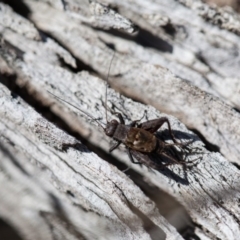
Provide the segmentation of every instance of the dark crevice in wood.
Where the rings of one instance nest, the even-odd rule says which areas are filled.
[[[76,64],[76,68],[75,68],[71,65],[65,62],[65,60],[61,57],[59,55],[59,64],[60,62],[59,66],[73,73],[77,73],[83,71],[88,71],[90,74],[97,75],[93,68],[91,68],[91,67],[80,60],[75,58]],[[63,47],[64,49],[64,46],[60,46]]]
[[[240,165],[238,163],[232,162],[231,162],[236,168],[240,170]]]
[[[236,112],[240,113],[240,109],[235,107],[233,108]]]
[[[129,40],[133,41],[142,46],[145,47],[153,48],[159,51],[163,52],[167,52],[172,53],[173,51],[173,46],[166,41],[146,30],[142,28],[138,27],[138,32],[132,35],[130,35],[124,32],[117,30],[112,29],[110,30],[104,30],[100,28],[92,28],[99,31],[103,31],[114,36],[119,37],[123,39]]]
[[[0,0],[0,2],[2,2],[10,6],[14,11],[20,15],[25,18],[29,18],[27,17],[29,16],[31,12],[30,10],[25,3],[21,0]]]
[[[7,223],[7,222],[0,218],[0,231],[1,239],[4,240],[4,239],[9,240],[23,240],[17,232],[16,229],[15,229]]]
[[[164,52],[172,53],[173,51],[173,46],[166,41],[157,36],[154,35],[150,32],[144,29],[140,28],[139,27],[139,31],[136,37],[136,42],[141,45],[145,47],[149,47],[154,48],[159,51]]]
[[[195,233],[195,231],[194,233],[195,227],[191,226],[187,226],[187,227],[181,230],[182,236],[185,240],[201,240]]]
[[[174,37],[177,32],[177,31],[174,25],[170,23],[166,24],[165,26],[161,26],[165,32],[167,34],[173,37]]]

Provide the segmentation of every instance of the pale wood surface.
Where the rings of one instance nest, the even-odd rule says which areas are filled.
[[[238,34],[239,16],[228,10],[211,8],[199,1],[104,1],[100,2],[76,1],[43,1],[23,0],[29,11],[28,20],[22,17],[5,4],[1,4],[0,14],[1,22],[0,29],[2,37],[0,65],[1,74],[0,97],[1,158],[0,167],[0,216],[18,230],[23,239],[180,239],[187,238],[180,229],[182,219],[174,206],[171,214],[163,214],[163,200],[166,196],[182,204],[192,222],[185,226],[192,226],[190,233],[204,239],[237,239],[240,234],[239,223],[239,170],[232,162],[239,163],[240,135],[240,114],[234,109],[239,109],[239,38]],[[185,170],[177,164],[162,171],[153,171],[130,162],[123,146],[109,155],[108,151],[111,141],[97,125],[75,109],[54,98],[49,91],[86,111],[102,122],[106,122],[103,104],[105,97],[105,80],[113,52],[109,45],[114,45],[115,53],[109,79],[110,86],[123,94],[121,95],[109,87],[108,96],[108,106],[113,109],[122,112],[127,123],[145,115],[143,121],[167,115],[177,138],[184,141],[194,140],[190,147],[194,154],[188,157],[188,161],[197,159],[196,165]],[[184,124],[191,129],[196,130],[207,143],[207,149],[197,135],[187,129]],[[122,33],[102,30],[112,29],[121,29]],[[123,165],[131,167],[129,171],[123,172]],[[112,9],[105,7],[101,3],[111,4]],[[141,28],[134,34],[135,24]],[[135,102],[131,99],[137,100],[148,105]],[[217,152],[209,151],[210,147],[214,148]],[[109,119],[115,118],[108,112]],[[163,126],[160,132],[167,128]]]

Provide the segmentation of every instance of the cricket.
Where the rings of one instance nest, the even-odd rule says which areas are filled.
[[[48,91],[52,95],[56,98],[70,105],[78,110],[97,123],[98,126],[102,128],[105,134],[116,141],[114,145],[110,147],[109,152],[111,152],[117,148],[121,144],[125,145],[127,153],[131,162],[135,164],[139,164],[154,169],[161,170],[165,167],[175,164],[180,164],[185,166],[187,162],[183,161],[181,151],[177,151],[176,147],[181,150],[189,144],[187,143],[182,143],[178,142],[174,135],[169,121],[167,117],[163,117],[156,119],[150,120],[140,123],[141,119],[133,121],[129,124],[126,124],[123,117],[121,113],[113,111],[109,109],[110,112],[118,118],[118,120],[116,119],[108,120],[108,113],[107,100],[108,96],[107,92],[109,75],[114,57],[114,53],[109,66],[106,82],[105,101],[104,105],[105,111],[105,117],[106,123],[104,127],[101,122],[90,114],[76,106],[65,100],[59,97]],[[166,123],[168,127],[168,131],[173,143],[168,143],[160,139],[156,136],[156,132],[161,128],[164,123]]]

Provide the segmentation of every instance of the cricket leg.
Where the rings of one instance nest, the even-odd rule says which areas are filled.
[[[109,109],[112,114],[117,116],[120,122],[120,123],[125,125],[125,122],[121,113],[113,111],[114,110]]]
[[[178,161],[167,154],[163,153],[159,154],[167,158],[171,161],[173,162],[171,163],[164,164],[164,166],[169,165],[177,164],[180,165],[178,164],[182,165],[186,165],[187,164],[183,161]]]
[[[131,153],[136,160],[141,164],[145,166],[150,169],[158,169],[158,165],[153,161],[152,160],[149,155],[144,154],[138,151],[130,149]]]
[[[139,122],[144,118],[147,113],[147,111],[145,110],[143,115],[140,119],[132,121],[129,125],[131,127],[136,127],[137,126],[138,127],[139,126],[138,122]]]
[[[134,159],[131,153],[129,148],[125,148],[127,149],[127,153],[129,157],[129,159],[130,159],[132,163],[136,164],[140,164],[141,166],[141,163],[139,162],[134,161]],[[130,167],[127,167],[126,169],[122,171],[124,173],[130,169]]]
[[[130,159],[132,163],[137,164],[143,164],[140,162],[135,161],[131,153],[129,148],[125,148],[127,149],[127,153],[129,157],[129,159]]]
[[[117,112],[112,113],[117,116],[120,122],[120,123],[125,125],[125,122],[121,113]]]
[[[170,123],[168,119],[169,118],[163,117],[162,118],[151,120],[145,122],[140,124],[139,127],[140,128],[141,128],[151,133],[155,133],[164,123],[167,123],[168,127],[168,130],[171,137],[174,143],[182,145],[176,140],[176,139],[172,131]]]
[[[159,169],[162,170],[167,167],[170,166],[175,165],[175,163],[171,162],[172,163],[167,163],[162,165]]]
[[[109,150],[109,152],[111,152],[117,148],[121,143],[122,142],[118,141],[112,145]]]

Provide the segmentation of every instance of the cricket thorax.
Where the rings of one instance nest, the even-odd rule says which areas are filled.
[[[116,126],[115,132],[113,136],[114,139],[119,141],[121,142],[125,142],[127,138],[128,133],[131,128],[132,127],[128,126],[122,124],[118,124],[117,128]]]
[[[143,152],[152,152],[156,149],[157,143],[158,142],[156,136],[151,133],[142,129],[136,128],[132,128],[128,131],[127,138],[125,144],[129,147],[136,150]]]

